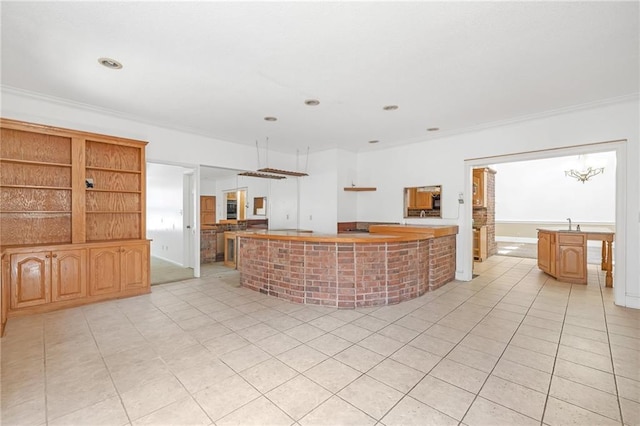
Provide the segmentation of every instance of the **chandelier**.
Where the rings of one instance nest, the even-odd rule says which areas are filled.
[[[591,178],[604,172],[604,167],[594,168],[589,166],[586,170],[580,171],[575,169],[565,170],[565,176],[576,178],[580,182],[584,183]]]

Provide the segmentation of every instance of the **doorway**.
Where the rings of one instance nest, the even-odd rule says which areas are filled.
[[[199,253],[194,249],[198,242],[195,233],[196,228],[195,213],[195,195],[197,191],[196,168],[185,165],[147,162],[147,213],[146,217],[147,225],[147,238],[151,240],[151,285],[184,280],[199,276]]]
[[[627,253],[627,215],[626,202],[627,184],[626,180],[627,172],[626,160],[627,154],[627,140],[617,140],[606,142],[581,145],[537,151],[469,159],[465,160],[465,199],[466,207],[463,212],[462,222],[460,226],[460,245],[463,249],[460,257],[463,267],[460,276],[461,280],[471,280],[473,263],[472,254],[472,227],[471,223],[472,215],[471,197],[472,183],[472,169],[483,165],[551,158],[562,156],[581,155],[611,151],[615,152],[616,161],[615,180],[615,247],[612,255],[616,258],[614,285],[614,300],[617,305],[625,306],[627,302],[626,294],[628,277],[627,270],[628,266]]]

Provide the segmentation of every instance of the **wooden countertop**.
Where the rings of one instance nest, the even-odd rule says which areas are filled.
[[[394,229],[378,231],[367,233],[333,234],[320,234],[291,230],[275,231],[259,230],[237,231],[228,231],[224,234],[234,234],[238,236],[251,238],[281,240],[316,242],[341,243],[368,243],[401,242],[422,240],[457,234],[458,226],[411,226],[395,225],[403,229]],[[388,225],[374,225],[383,227]]]
[[[374,233],[397,234],[404,234],[408,233],[417,234],[427,234],[437,238],[450,235],[456,235],[458,232],[458,225],[371,225],[369,228],[369,232]]]
[[[603,227],[586,226],[582,227],[580,231],[575,230],[575,228],[570,231],[565,227],[551,227],[537,228],[537,230],[545,232],[565,233],[576,234],[599,235],[615,235],[615,232],[609,228]]]

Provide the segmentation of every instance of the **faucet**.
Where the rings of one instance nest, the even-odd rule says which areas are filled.
[[[421,210],[420,215],[421,219],[422,218],[426,217],[426,213],[425,210]]]
[[[573,230],[572,229],[572,223],[571,218],[569,218],[565,219],[569,221],[569,231]]]

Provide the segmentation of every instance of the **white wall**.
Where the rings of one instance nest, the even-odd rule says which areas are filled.
[[[402,187],[409,186],[442,184],[443,188],[443,219],[412,219],[418,223],[453,223],[459,225],[457,260],[457,276],[463,279],[471,276],[471,213],[470,198],[471,176],[465,166],[465,160],[479,159],[475,163],[481,163],[483,158],[617,140],[627,140],[624,163],[626,190],[617,197],[626,219],[623,224],[618,223],[617,227],[625,232],[617,232],[617,244],[626,247],[624,257],[617,257],[616,269],[619,279],[616,291],[616,304],[640,307],[640,229],[639,225],[640,197],[639,101],[635,99],[552,115],[437,139],[428,142],[360,154],[358,158],[358,180],[378,186],[378,191],[358,200],[358,220],[365,220],[363,212],[374,210],[379,212],[377,219],[385,221],[402,221]],[[464,192],[466,203],[460,210],[457,205],[457,192]],[[497,162],[487,159],[485,164]]]
[[[596,153],[586,156],[587,163],[606,168],[604,173],[594,177],[585,183],[581,183],[574,178],[566,177],[564,171],[578,166],[578,156],[563,157],[490,165],[497,172],[495,189],[496,207],[496,221],[537,222],[564,222],[567,217],[571,217],[574,223],[615,223],[615,151],[614,152]]]
[[[360,196],[365,197],[369,195],[368,193],[354,192],[343,191],[345,187],[358,186],[376,186],[357,181],[357,154],[342,150],[337,151],[337,186],[336,190],[338,195],[337,200],[338,205],[337,212],[337,222],[353,222],[358,220],[358,199]],[[375,218],[376,211],[369,212]]]
[[[623,224],[618,223],[617,245],[627,248],[623,259],[616,250],[616,275],[625,279],[616,288],[616,303],[640,308],[640,194],[639,103],[637,98],[585,109],[566,112],[450,136],[444,136],[421,143],[357,154],[357,185],[377,186],[378,191],[357,197],[357,220],[403,221],[403,188],[407,186],[443,185],[442,202],[443,219],[410,219],[410,223],[459,224],[457,267],[457,277],[471,278],[471,217],[470,194],[471,179],[466,160],[616,140],[628,140],[624,160],[626,191],[617,195],[625,220]],[[41,97],[36,97],[2,88],[2,117],[150,141],[147,152],[147,159],[165,162],[208,165],[236,169],[254,170],[258,167],[254,147],[235,144],[115,116],[99,110]],[[338,217],[338,154],[335,150],[309,156],[309,177],[274,181],[270,185],[270,229],[305,227],[323,231],[335,228]],[[270,152],[270,167],[296,170],[296,156]],[[461,208],[456,200],[459,192],[465,193],[466,204]],[[303,219],[309,213],[314,219]]]
[[[151,239],[151,255],[184,266],[183,207],[183,199],[184,171],[182,167],[148,163],[147,168],[147,238]]]

